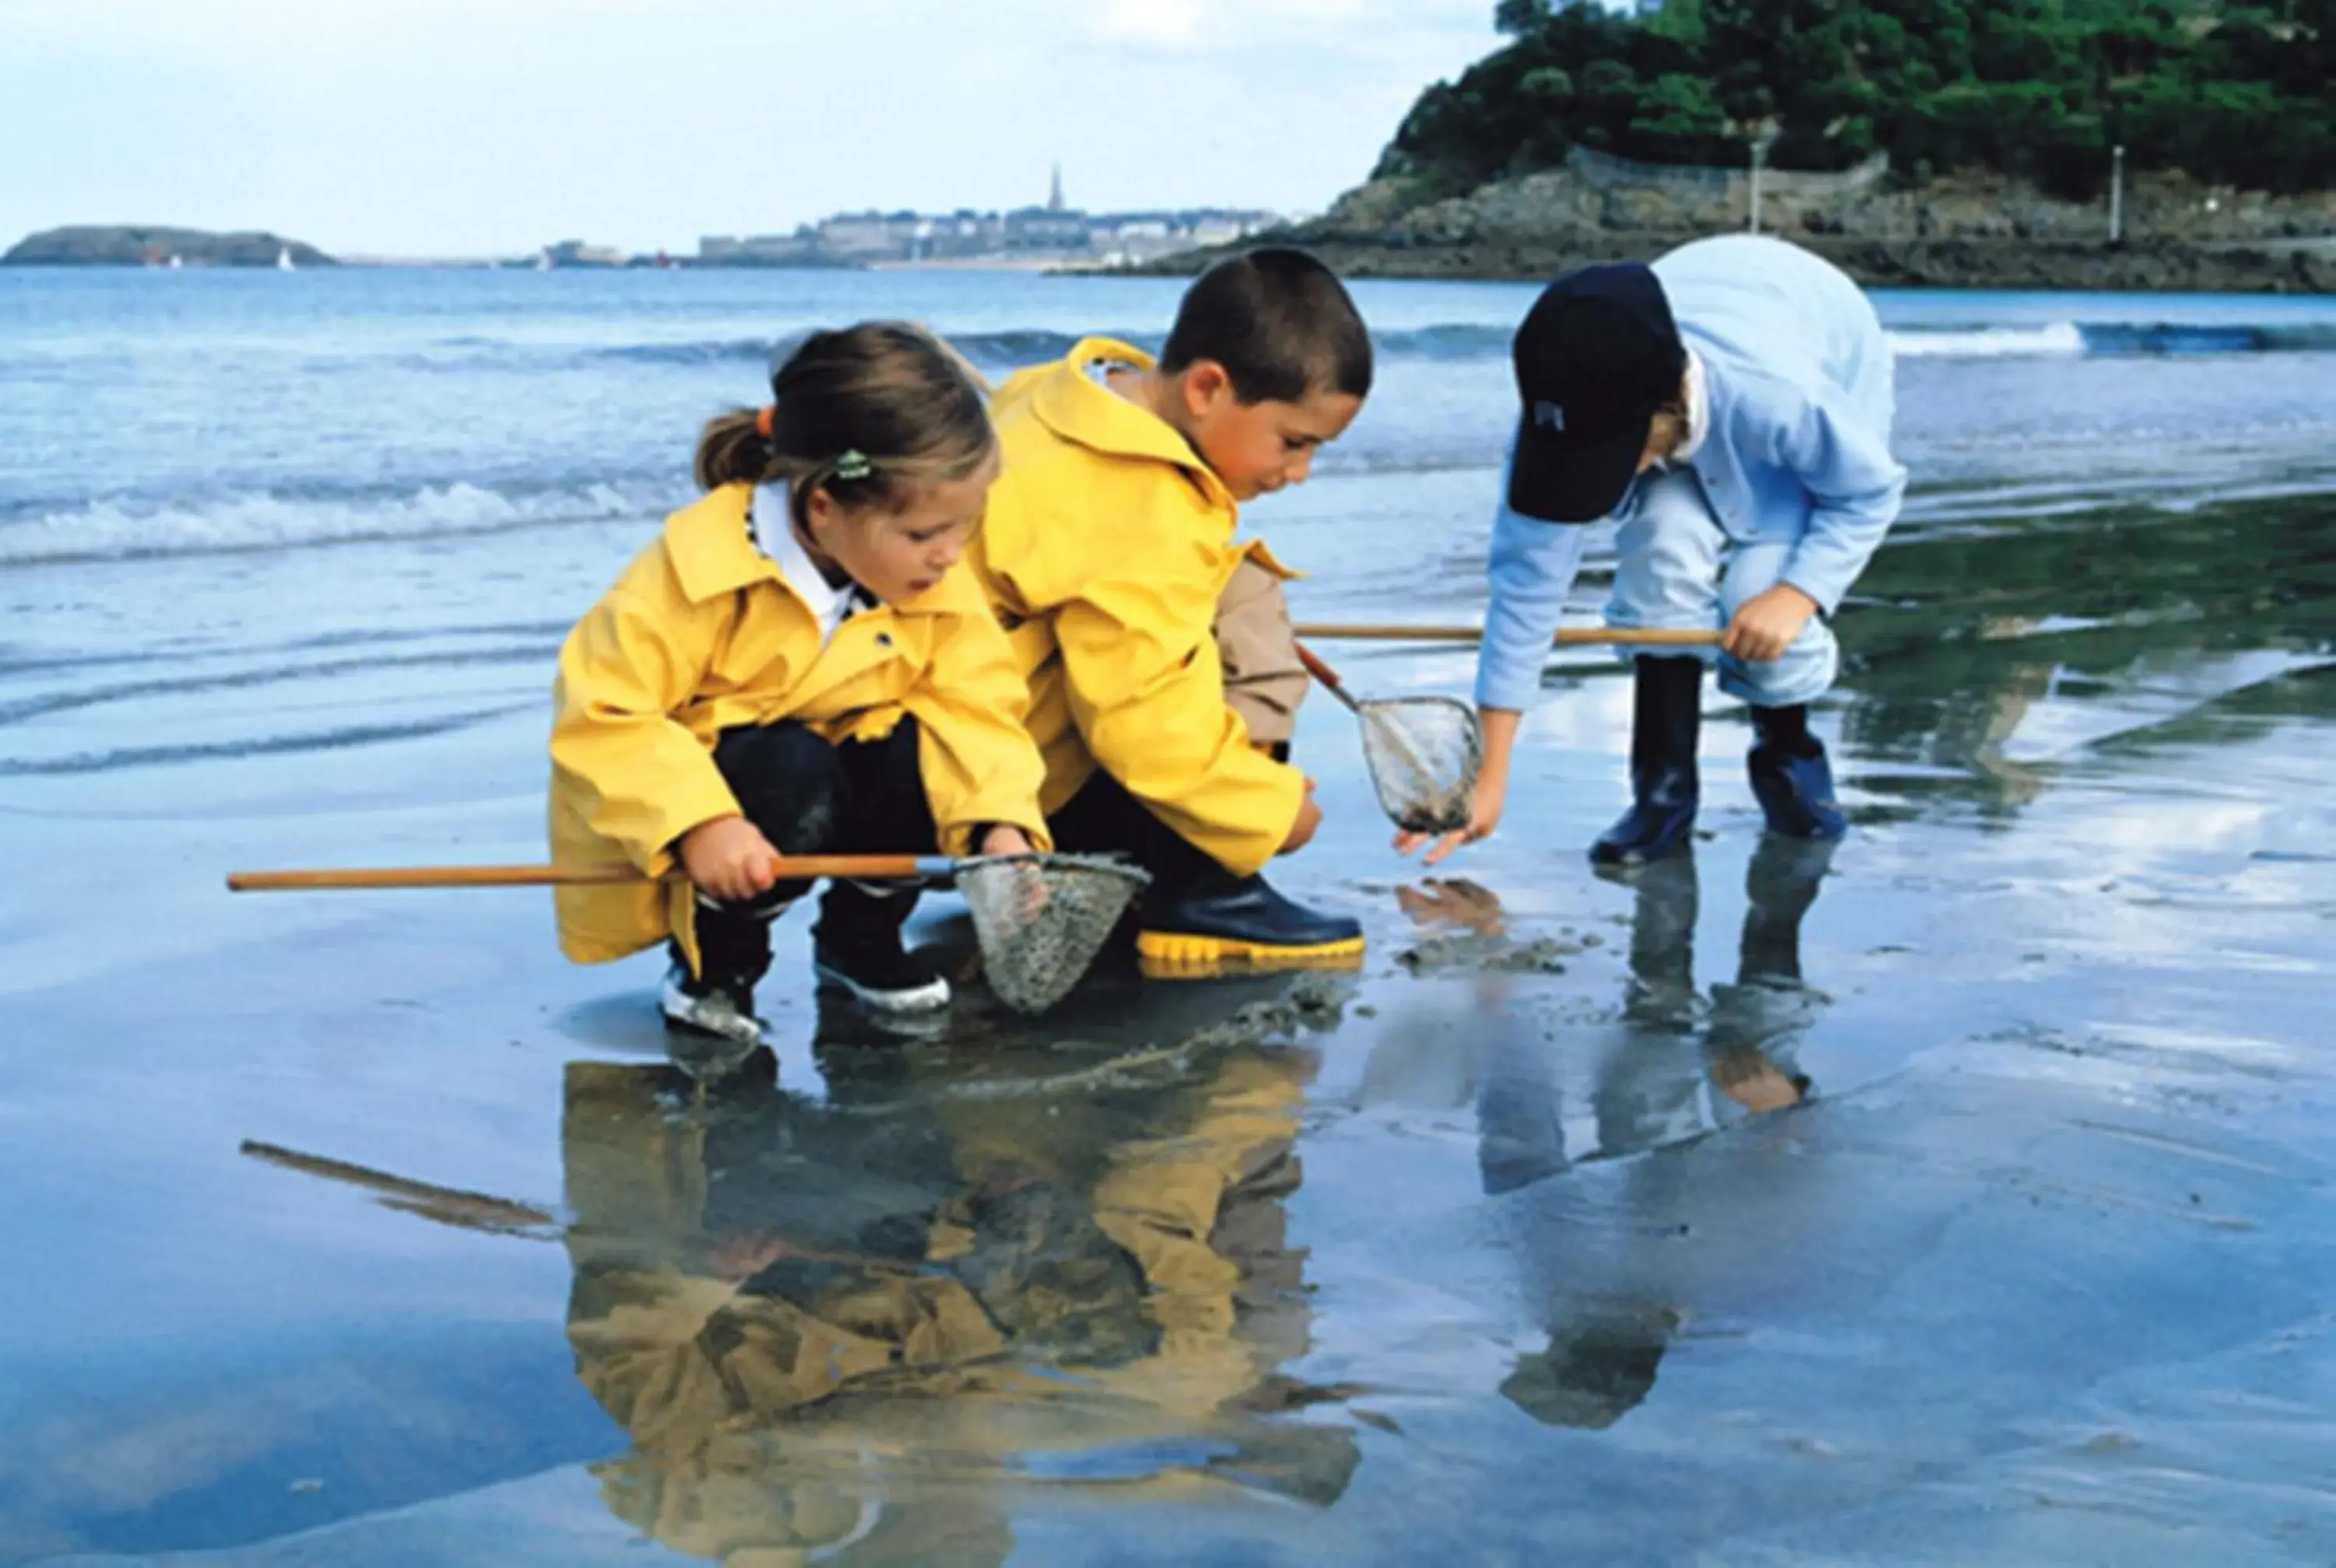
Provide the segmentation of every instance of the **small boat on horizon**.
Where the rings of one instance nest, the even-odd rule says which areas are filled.
[[[279,270],[293,270],[297,269],[287,246],[280,248],[275,266]]]

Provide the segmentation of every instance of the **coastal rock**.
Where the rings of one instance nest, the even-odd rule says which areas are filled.
[[[2109,244],[2107,203],[2061,201],[2032,183],[1994,172],[1964,170],[1942,175],[1825,182],[1776,176],[1782,189],[1763,188],[1763,226],[1828,257],[1866,285],[1948,287],[2317,292],[2336,282],[2336,190],[2279,196],[2211,186],[2179,172],[2136,175],[2126,187],[2123,243]],[[1749,182],[1737,171],[1639,166],[1605,159],[1592,170],[1568,167],[1488,183],[1463,195],[1437,194],[1419,178],[1384,178],[1347,192],[1320,217],[1278,236],[1309,247],[1348,276],[1539,279],[1591,262],[1646,258],[1691,239],[1746,227]],[[1225,252],[1221,248],[1168,258],[1145,270],[1188,275]]]
[[[1368,231],[1391,228],[1406,214],[1425,202],[1424,187],[1418,180],[1402,178],[1388,178],[1370,180],[1340,195],[1323,217],[1322,223],[1347,231]]]
[[[301,268],[335,265],[334,258],[311,245],[266,231],[217,232],[149,225],[92,225],[59,228],[30,235],[0,257],[0,265],[37,266],[164,266],[175,259],[188,266],[275,267],[282,258]]]

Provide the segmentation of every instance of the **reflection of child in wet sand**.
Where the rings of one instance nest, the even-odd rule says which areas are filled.
[[[1746,872],[1747,910],[1741,931],[1736,979],[1712,986],[1707,1011],[1691,973],[1699,891],[1693,857],[1684,857],[1638,881],[1631,953],[1631,991],[1625,1018],[1652,1035],[1696,1035],[1699,1014],[1702,1075],[1720,1097],[1698,1121],[1721,1126],[1739,1113],[1760,1115],[1804,1102],[1813,1087],[1796,1060],[1800,1041],[1824,998],[1806,986],[1800,969],[1800,930],[1831,860],[1833,844],[1763,839]],[[1625,1153],[1679,1135],[1676,1127],[1632,1124],[1628,1107],[1647,1103],[1618,1093],[1608,1097],[1619,1115],[1611,1126],[1601,1124],[1601,1154]],[[1627,1076],[1627,1058],[1616,1066]]]
[[[565,863],[686,871],[686,884],[560,888],[557,902],[563,950],[581,962],[612,959],[665,940],[673,959],[662,1007],[670,1026],[751,1044],[761,1037],[751,993],[770,962],[768,926],[806,887],[778,876],[776,855],[826,852],[1019,853],[1047,842],[1037,797],[1043,765],[1022,725],[1027,696],[1007,646],[973,579],[955,570],[998,472],[998,448],[977,382],[952,351],[922,329],[879,322],[807,336],[774,372],[771,405],[714,420],[699,441],[695,471],[706,497],[678,513],[570,635],[561,654],[551,745],[550,830],[555,858]],[[948,1002],[948,983],[900,943],[916,889],[837,881],[825,892],[813,945],[819,976],[881,1011],[925,1011]]]
[[[1517,1407],[1544,1425],[1595,1430],[1610,1427],[1642,1402],[1654,1387],[1659,1367],[1680,1322],[1676,1313],[1660,1306],[1612,1301],[1552,1327],[1546,1348],[1521,1354],[1499,1390]]]
[[[1047,759],[1044,804],[1064,849],[1133,852],[1154,878],[1140,907],[1138,947],[1150,970],[1354,962],[1362,949],[1359,925],[1288,901],[1260,874],[1270,859],[1304,848],[1321,820],[1308,780],[1286,760],[1297,706],[1307,689],[1280,588],[1285,573],[1260,544],[1235,542],[1238,504],[1306,480],[1316,450],[1342,434],[1369,390],[1373,365],[1368,336],[1349,297],[1329,270],[1299,251],[1264,248],[1217,264],[1188,290],[1158,362],[1121,343],[1088,338],[1061,361],[1008,379],[994,407],[1007,463],[969,557],[1011,634],[1031,687],[1031,727]]]
[[[1615,1029],[1566,1030],[1566,1050],[1553,1052],[1542,1027],[1526,1013],[1523,1027],[1504,1008],[1523,979],[1501,968],[1507,919],[1495,894],[1465,879],[1432,880],[1398,892],[1403,910],[1425,929],[1465,930],[1490,944],[1475,980],[1479,1012],[1490,1027],[1475,1037],[1484,1056],[1473,1066],[1485,1191],[1508,1192],[1552,1176],[1579,1160],[1616,1157],[1694,1138],[1738,1119],[1800,1105],[1813,1087],[1796,1060],[1800,1041],[1825,999],[1806,987],[1800,969],[1800,930],[1831,860],[1833,845],[1765,839],[1746,872],[1747,906],[1736,979],[1701,995],[1691,972],[1698,893],[1693,857],[1684,857],[1636,880],[1627,990]],[[1594,1115],[1595,1145],[1574,1154],[1567,1150],[1560,1074],[1576,1047],[1596,1051],[1589,1100]],[[1412,1067],[1394,1057],[1392,1037],[1366,1068],[1366,1081],[1401,1081]],[[1445,1028],[1425,1045],[1435,1060],[1451,1057]]]
[[[1042,1485],[1022,1464],[1030,1454],[1118,1451],[1157,1467],[1114,1471],[1119,1485],[1172,1498],[1222,1481],[1324,1505],[1337,1500],[1359,1457],[1344,1426],[1270,1420],[1307,1398],[1277,1367],[1304,1351],[1304,1293],[1278,1214],[1298,1175],[1291,1154],[1303,1093],[1286,1052],[1228,1051],[1160,1080],[1027,1096],[952,1095],[911,1048],[887,1052],[877,1080],[857,1085],[832,1057],[829,1103],[778,1093],[766,1051],[715,1093],[682,1108],[686,1081],[667,1067],[579,1062],[569,1068],[561,1127],[573,1283],[567,1327],[580,1380],[631,1438],[629,1452],[595,1467],[610,1509],[675,1549],[741,1564],[821,1548],[820,1561],[1002,1562],[1013,1544],[1004,1518],[1008,1487]],[[875,1537],[930,1553],[879,1553]]]
[[[1696,1139],[1721,1127],[1801,1105],[1813,1089],[1796,1056],[1820,999],[1802,981],[1799,935],[1835,846],[1765,839],[1747,873],[1747,905],[1735,982],[1713,987],[1708,1007],[1692,979],[1698,889],[1691,855],[1650,869],[1636,881],[1629,984],[1617,1034],[1604,1045],[1590,1095],[1596,1146],[1569,1154],[1555,1062],[1539,1029],[1516,1030],[1486,1066],[1478,1102],[1480,1167],[1487,1193],[1520,1193],[1583,1160],[1618,1158]],[[1619,1223],[1590,1227],[1552,1262],[1547,1346],[1520,1355],[1500,1391],[1544,1424],[1598,1429],[1612,1426],[1648,1396],[1684,1315],[1667,1281],[1675,1233],[1637,1214]],[[1408,905],[1422,913],[1455,910],[1473,930],[1498,931],[1497,905],[1470,883],[1460,891]],[[1677,1172],[1644,1163],[1630,1179],[1660,1210]]]

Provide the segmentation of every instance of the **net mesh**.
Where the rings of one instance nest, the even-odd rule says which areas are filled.
[[[1009,1007],[1022,1013],[1042,1012],[1066,995],[1085,974],[1135,894],[1150,881],[1146,874],[1132,865],[1109,858],[1056,855],[989,857],[964,862],[958,871],[957,887],[969,907],[990,989]]]
[[[1445,833],[1465,827],[1471,818],[1472,799],[1482,762],[1481,735],[1475,715],[1467,705],[1450,697],[1430,696],[1368,701],[1358,705],[1365,756],[1382,808],[1401,830],[1415,833]]]

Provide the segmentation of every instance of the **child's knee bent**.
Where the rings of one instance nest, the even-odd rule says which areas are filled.
[[[791,720],[769,726],[735,727],[722,733],[714,752],[715,761],[746,817],[782,854],[819,853],[836,847],[844,802],[845,778],[834,747],[809,727]]]
[[[1814,619],[1779,660],[1754,664],[1724,656],[1719,661],[1722,690],[1756,706],[1775,707],[1799,706],[1813,702],[1830,690],[1838,673],[1839,651],[1836,639],[1823,620]]]

